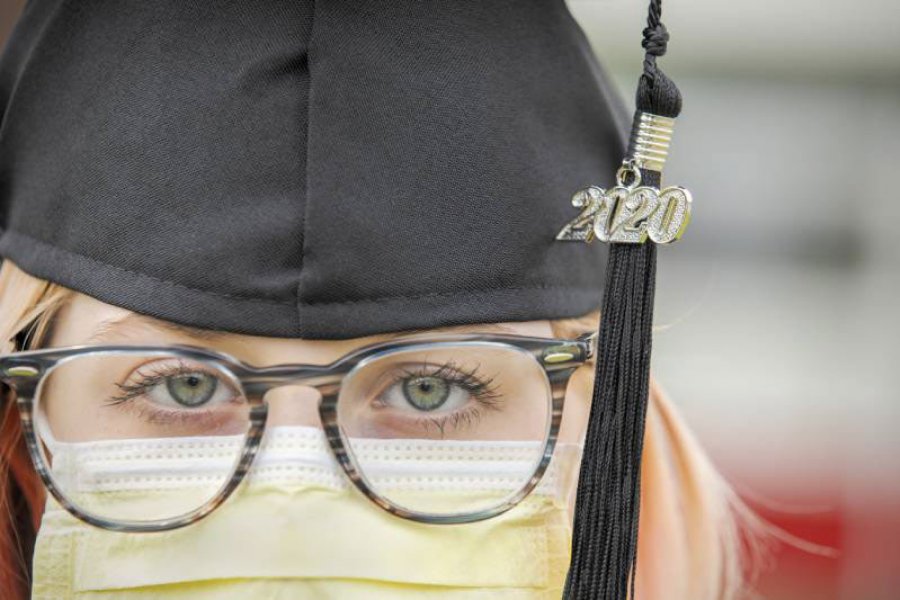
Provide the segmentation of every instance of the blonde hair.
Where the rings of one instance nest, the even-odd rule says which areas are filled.
[[[764,553],[763,522],[746,506],[719,472],[682,419],[667,393],[651,373],[641,473],[641,505],[635,597],[639,600],[735,600],[749,595],[748,583]],[[599,327],[599,311],[581,317],[551,320],[554,336],[567,337]],[[594,369],[592,360],[589,368],[574,375],[568,393],[578,397],[591,398]]]
[[[679,416],[672,402],[656,380],[651,377],[642,471],[641,504],[636,599],[701,600],[732,600],[740,597],[744,584],[744,559],[749,537],[741,534],[756,528],[755,517],[731,490]],[[37,531],[43,504],[43,490],[27,459],[13,403],[8,402],[3,409],[0,448],[0,510],[10,518],[0,525],[0,598],[23,599],[28,598],[28,537]],[[71,289],[31,276],[6,259],[0,267],[0,342],[4,353],[15,349],[10,338],[27,326],[28,346],[38,343],[47,333],[52,318],[72,294]],[[555,337],[571,337],[598,328],[600,313],[595,311],[581,317],[550,320]],[[595,368],[590,362],[573,375],[568,393],[590,402]],[[10,508],[22,500],[13,496],[24,497],[30,516],[31,531],[22,531]]]

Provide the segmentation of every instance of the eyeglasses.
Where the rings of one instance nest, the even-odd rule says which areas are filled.
[[[596,332],[568,340],[505,334],[463,334],[414,335],[361,347],[327,365],[295,364],[255,367],[222,352],[196,346],[104,345],[44,349],[0,355],[0,378],[15,391],[26,442],[36,469],[51,495],[76,518],[105,529],[134,532],[171,530],[197,522],[222,504],[241,484],[258,454],[254,471],[321,473],[321,456],[304,462],[294,454],[316,442],[297,433],[311,402],[284,393],[296,385],[317,390],[321,440],[351,483],[368,499],[397,517],[433,524],[464,523],[487,519],[511,509],[533,491],[545,473],[557,443],[567,384],[573,372],[596,352]],[[267,422],[283,432],[265,434],[277,440],[260,452]]]

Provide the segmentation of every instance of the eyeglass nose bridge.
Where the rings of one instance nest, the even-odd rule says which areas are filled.
[[[315,388],[323,398],[337,394],[346,373],[344,369],[338,371],[326,366],[311,366],[307,365],[283,366],[272,367],[251,372],[237,374],[245,393],[251,398],[261,398],[267,393],[280,387],[289,386],[301,386]]]
[[[315,409],[318,414],[320,423],[333,450],[341,449],[338,430],[336,405],[344,378],[352,369],[315,365],[279,365],[237,374],[244,392],[253,407],[252,417],[257,429],[262,430],[270,419],[270,405],[264,399],[267,394],[282,387],[299,386],[315,389],[319,396]],[[337,457],[342,464],[348,461],[341,451]]]
[[[241,374],[239,378],[246,394],[254,406],[252,413],[253,427],[251,433],[255,439],[252,444],[251,455],[243,466],[244,471],[248,470],[253,456],[258,452],[262,435],[268,419],[269,406],[263,399],[266,394],[281,387],[300,385],[316,389],[320,396],[317,408],[319,419],[332,454],[352,483],[366,495],[383,507],[389,508],[389,504],[371,492],[362,480],[358,466],[347,450],[342,439],[338,422],[337,404],[341,386],[344,378],[352,369],[312,365],[279,365]]]

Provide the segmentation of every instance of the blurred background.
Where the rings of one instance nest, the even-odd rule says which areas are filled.
[[[772,561],[757,582],[759,597],[769,600],[892,600],[900,598],[900,390],[894,379],[900,372],[900,239],[900,201],[894,180],[900,165],[900,10],[890,1],[765,0],[737,3],[712,0],[666,0],[662,17],[673,38],[659,65],[680,85],[686,104],[677,125],[665,181],[690,187],[695,197],[694,219],[684,240],[660,253],[653,369],[730,482],[761,515],[797,537],[838,550],[836,556],[824,556],[783,545],[774,549]],[[643,54],[640,42],[647,6],[646,0],[567,0],[630,108]],[[4,39],[22,4],[21,0],[0,0],[0,40]]]
[[[691,188],[695,199],[692,223],[677,247],[660,248],[652,368],[728,479],[760,514],[792,534],[839,550],[837,557],[825,557],[786,546],[774,548],[773,563],[758,581],[759,597],[771,600],[891,600],[900,598],[900,318],[900,200],[895,179],[900,169],[900,8],[887,0],[840,2],[824,0],[757,0],[739,3],[716,0],[665,0],[662,18],[670,33],[669,51],[658,63],[683,91],[684,109],[677,123],[665,181]],[[568,4],[631,108],[643,54],[640,42],[648,4],[644,0],[569,0]]]

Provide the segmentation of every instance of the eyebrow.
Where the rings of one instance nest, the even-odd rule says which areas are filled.
[[[119,331],[126,330],[137,327],[149,327],[200,340],[211,342],[220,341],[229,336],[238,334],[217,330],[200,328],[158,319],[139,313],[131,313],[123,317],[102,321],[88,339],[86,343],[94,343],[103,341]],[[439,328],[419,328],[383,334],[386,340],[390,340],[405,336],[433,332],[437,333],[494,331],[505,333],[517,333],[515,329],[502,323],[464,324]]]
[[[210,329],[204,329],[163,320],[157,319],[138,313],[132,313],[123,317],[102,321],[87,340],[87,343],[103,341],[119,331],[140,327],[149,327],[205,341],[214,341],[221,340],[228,333]]]
[[[430,333],[483,333],[492,332],[516,334],[522,335],[522,333],[509,326],[502,323],[474,323],[472,324],[466,324],[433,328],[422,328],[408,329],[403,331],[387,333],[383,334],[387,340],[391,340],[401,337]]]

